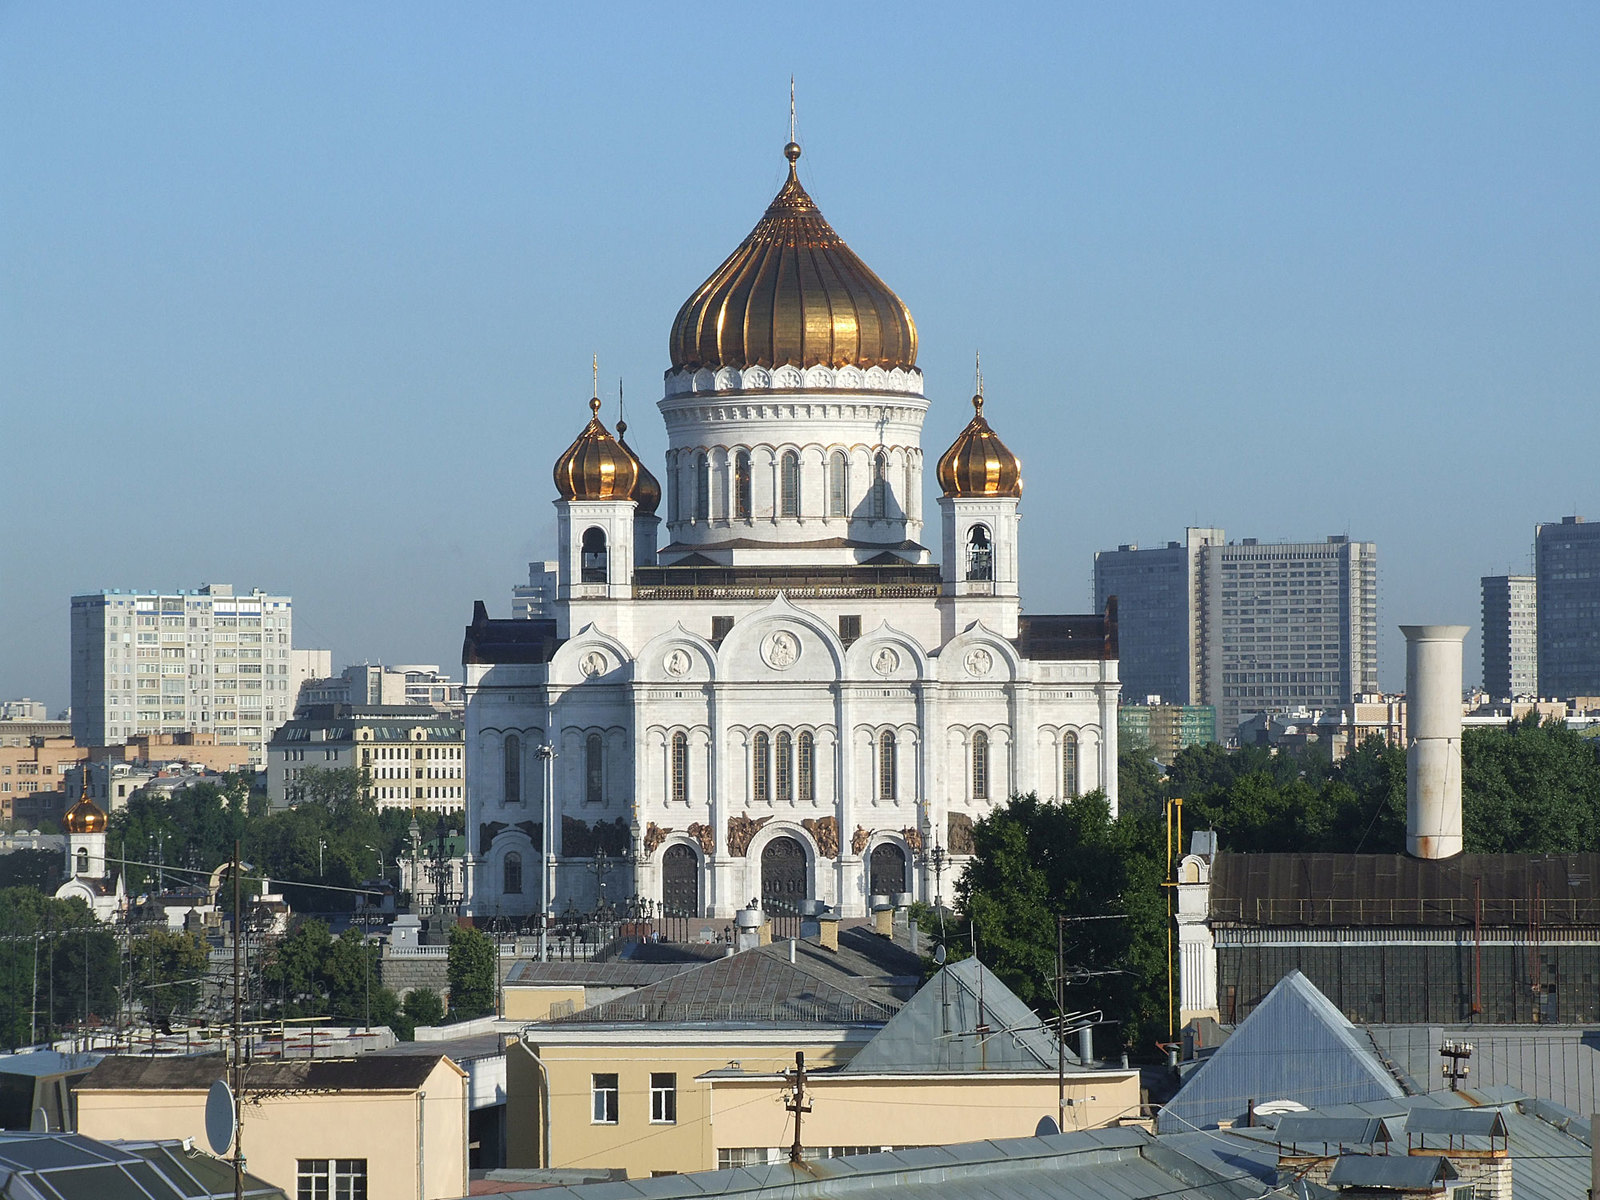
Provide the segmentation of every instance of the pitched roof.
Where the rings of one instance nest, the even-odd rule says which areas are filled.
[[[28,1133],[0,1131],[0,1178],[5,1196],[92,1196],[99,1200],[216,1200],[235,1195],[232,1165],[202,1153],[186,1151],[178,1141],[102,1141],[70,1133]],[[246,1173],[244,1195],[262,1200],[284,1200],[282,1190]]]
[[[914,995],[841,1071],[854,1074],[1006,1072],[1057,1070],[1057,1041],[1042,1026],[1039,1017],[976,958],[970,958],[946,965]],[[1080,1060],[1068,1049],[1065,1060],[1074,1064]]]
[[[370,1055],[346,1059],[293,1059],[252,1062],[245,1067],[245,1091],[407,1091],[421,1088],[445,1055],[437,1053],[430,1055],[388,1056]],[[109,1056],[78,1083],[78,1090],[204,1090],[226,1074],[225,1056],[211,1054],[202,1056],[166,1057]]]
[[[878,1024],[889,1020],[919,976],[920,959],[874,933],[847,937],[842,930],[837,953],[805,940],[793,942],[795,962],[789,961],[791,943],[785,941],[755,948],[697,966],[613,1000],[548,1022],[560,1026],[605,1023],[748,1023],[794,1025]]]
[[[1229,1039],[1194,1071],[1156,1117],[1160,1133],[1210,1127],[1242,1116],[1251,1097],[1262,1102],[1287,1099],[1312,1107],[1402,1097],[1404,1091],[1379,1060],[1368,1041],[1298,969],[1287,974],[1237,1028]]]
[[[1475,1088],[1506,1085],[1577,1112],[1600,1111],[1600,1030],[1581,1026],[1540,1025],[1463,1024],[1457,1025],[1371,1025],[1363,1027],[1378,1053],[1407,1090],[1416,1094],[1446,1090],[1449,1083],[1441,1076],[1439,1048],[1444,1039],[1467,1041],[1474,1047],[1469,1078]]]

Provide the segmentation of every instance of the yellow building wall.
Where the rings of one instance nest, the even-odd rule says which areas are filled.
[[[452,1064],[441,1063],[420,1092],[354,1092],[277,1097],[246,1105],[242,1143],[248,1171],[295,1197],[298,1159],[366,1158],[369,1197],[399,1200],[418,1197],[419,1173],[424,1185],[420,1200],[453,1200],[467,1193],[466,1080]],[[97,1090],[78,1091],[79,1133],[101,1139],[194,1139],[197,1148],[208,1149],[204,1117],[206,1091]]]
[[[1059,1088],[1054,1074],[1023,1077],[974,1074],[957,1077],[820,1077],[809,1079],[807,1091],[814,1108],[803,1120],[803,1142],[808,1146],[922,1146],[1034,1135],[1041,1116],[1057,1117]],[[794,1137],[781,1080],[712,1080],[713,1150],[740,1147],[784,1147]],[[1067,1076],[1066,1131],[1101,1127],[1138,1117],[1139,1083],[1137,1072],[1118,1073],[1086,1079]]]
[[[571,1012],[582,1011],[585,1007],[585,990],[581,985],[564,987],[550,986],[508,985],[504,987],[504,1016],[509,1019],[529,1021],[545,1020],[549,1018],[552,1005],[564,1002],[572,1002]]]
[[[717,1140],[714,1136],[709,1083],[696,1077],[737,1060],[745,1071],[769,1073],[792,1069],[795,1051],[804,1051],[809,1066],[839,1065],[851,1059],[867,1041],[865,1033],[846,1041],[807,1041],[802,1033],[797,1041],[780,1046],[727,1043],[716,1045],[533,1045],[549,1072],[552,1114],[549,1144],[554,1167],[623,1168],[630,1178],[648,1177],[654,1172],[685,1172],[715,1169]],[[507,1050],[507,1167],[541,1166],[541,1073],[525,1046],[518,1042]],[[671,1125],[650,1122],[650,1075],[667,1071],[677,1075],[677,1121]],[[592,1122],[591,1075],[610,1073],[619,1075],[618,1122],[612,1126]]]

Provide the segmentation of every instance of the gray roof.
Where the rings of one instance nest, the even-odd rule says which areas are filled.
[[[1057,1040],[1041,1025],[1040,1018],[977,959],[970,958],[945,966],[911,998],[841,1071],[849,1074],[1004,1072],[1057,1070]],[[1066,1060],[1076,1065],[1079,1059],[1068,1049]]]
[[[534,960],[518,960],[507,975],[506,984],[511,985],[626,987],[644,987],[701,965],[704,959],[686,959],[678,962],[638,962],[625,960],[556,962],[541,962]]]
[[[1237,1028],[1229,1039],[1187,1077],[1179,1091],[1157,1116],[1157,1129],[1162,1132],[1211,1127],[1243,1117],[1250,1101],[1294,1100],[1308,1107],[1402,1097],[1403,1090],[1374,1054],[1368,1041],[1301,972],[1291,970]]]
[[[1331,1117],[1313,1112],[1285,1114],[1278,1122],[1275,1130],[1279,1144],[1286,1146],[1369,1146],[1395,1141],[1395,1136],[1384,1117]]]
[[[97,1053],[65,1053],[52,1050],[41,1050],[4,1055],[0,1055],[0,1075],[31,1076],[39,1077],[68,1074],[77,1071],[86,1071],[97,1065],[103,1056]]]
[[[1436,1186],[1444,1181],[1459,1178],[1457,1170],[1443,1156],[1377,1155],[1343,1155],[1336,1160],[1330,1173],[1329,1183],[1344,1187],[1373,1187],[1420,1190]]]
[[[435,1049],[426,1055],[369,1055],[344,1059],[314,1059],[258,1060],[245,1066],[244,1082],[246,1092],[298,1090],[340,1091],[372,1090],[381,1091],[420,1089],[445,1055]],[[79,1090],[205,1090],[225,1075],[226,1063],[221,1054],[197,1056],[146,1057],[136,1056],[108,1056],[77,1084]]]
[[[921,959],[877,934],[863,932],[849,938],[841,930],[839,951],[830,951],[811,941],[779,942],[701,964],[626,995],[545,1023],[554,1026],[624,1023],[746,1023],[802,1026],[885,1023],[919,979]],[[792,947],[796,961],[788,961]]]
[[[1489,1138],[1510,1136],[1503,1112],[1496,1108],[1478,1107],[1450,1109],[1413,1108],[1407,1115],[1404,1129],[1408,1137],[1434,1135],[1452,1138]]]
[[[0,1136],[0,1195],[9,1200],[30,1200],[43,1196],[93,1197],[98,1200],[219,1200],[234,1195],[232,1166],[203,1153],[184,1150],[178,1141],[101,1141],[75,1134],[2,1132]],[[244,1195],[261,1200],[285,1200],[283,1191],[247,1173]]]
[[[1369,1025],[1364,1029],[1383,1061],[1410,1093],[1448,1091],[1448,1084],[1440,1074],[1439,1044],[1446,1039],[1470,1042],[1474,1048],[1468,1080],[1475,1087],[1506,1085],[1577,1112],[1600,1112],[1600,1029],[1576,1026],[1535,1025]]]

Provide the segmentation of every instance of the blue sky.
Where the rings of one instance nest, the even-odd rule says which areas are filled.
[[[1402,622],[1469,621],[1468,681],[1477,673],[1478,576],[1526,567],[1534,523],[1576,511],[1600,520],[1600,226],[1600,7],[1591,4],[751,5],[34,4],[0,4],[0,433],[7,510],[0,568],[0,694],[67,703],[68,596],[102,587],[188,587],[215,580],[294,594],[297,644],[331,647],[336,661],[440,662],[459,671],[460,631],[478,597],[503,614],[528,561],[552,552],[551,460],[582,426],[596,352],[608,396],[626,378],[633,440],[655,465],[666,442],[655,412],[669,324],[680,302],[753,226],[783,176],[789,74],[797,76],[803,179],[839,233],[902,295],[918,320],[931,410],[923,444],[937,454],[969,416],[972,352],[982,349],[991,422],[1024,459],[1024,598],[1031,611],[1085,611],[1095,549],[1162,542],[1199,523],[1266,540],[1345,534],[1379,543],[1383,683],[1403,682]]]

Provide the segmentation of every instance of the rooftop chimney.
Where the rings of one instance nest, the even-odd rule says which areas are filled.
[[[1444,859],[1462,852],[1462,644],[1469,627],[1461,625],[1400,626],[1407,643],[1407,715],[1409,732],[1407,756],[1407,853],[1422,859]]]

